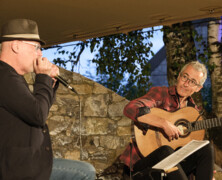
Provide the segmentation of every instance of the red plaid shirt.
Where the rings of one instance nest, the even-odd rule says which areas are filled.
[[[124,115],[131,119],[135,122],[138,123],[137,118],[139,115],[140,108],[145,107],[152,108],[154,107],[162,109],[171,112],[178,111],[176,110],[180,109],[179,103],[179,99],[176,91],[176,87],[174,86],[170,86],[172,87],[155,87],[151,88],[147,94],[128,103],[124,109]],[[130,167],[130,163],[131,163],[132,167],[136,162],[142,158],[143,158],[142,154],[140,153],[137,147],[135,140],[133,142],[128,145],[126,149],[120,157],[120,160],[126,165]],[[195,107],[198,111],[198,109],[193,100],[191,97],[188,97],[188,106],[190,106]],[[131,151],[131,157],[130,153]],[[130,156],[131,160],[130,162]]]

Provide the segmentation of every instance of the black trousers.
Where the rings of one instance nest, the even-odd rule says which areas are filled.
[[[212,145],[208,144],[182,161],[178,166],[177,164],[178,170],[168,173],[166,177],[163,177],[164,180],[188,180],[188,177],[192,172],[195,176],[195,180],[212,180],[213,174],[213,167],[214,163],[213,150]],[[162,177],[160,173],[162,172],[154,171],[150,168],[166,157],[174,152],[174,151],[171,147],[167,146],[162,146],[144,158],[135,163],[133,167],[133,171],[130,173],[129,167],[126,166],[124,167],[123,176],[125,180],[130,179],[130,175],[132,180],[160,180]]]

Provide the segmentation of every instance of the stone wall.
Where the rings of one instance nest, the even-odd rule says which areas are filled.
[[[118,157],[123,151],[129,142],[131,134],[131,120],[127,118],[123,115],[123,108],[128,102],[128,100],[118,95],[114,92],[95,82],[82,76],[79,74],[61,69],[59,74],[67,80],[70,85],[77,91],[78,95],[65,87],[61,83],[57,92],[56,100],[50,110],[47,122],[49,126],[53,149],[54,157],[76,160],[81,160],[89,162],[94,165],[98,174],[102,173],[106,169],[110,167],[118,161]],[[33,73],[25,76],[25,77],[31,88],[33,83],[34,77]]]

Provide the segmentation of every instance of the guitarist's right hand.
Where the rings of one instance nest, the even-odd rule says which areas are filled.
[[[163,125],[163,129],[168,138],[169,141],[171,141],[175,139],[178,139],[181,134],[181,133],[178,127],[177,127],[173,124],[170,122],[166,120],[165,119],[165,123]]]
[[[176,139],[178,139],[181,134],[178,127],[177,127],[169,121],[154,114],[150,113],[142,116],[138,117],[138,121],[148,124],[152,126],[157,127],[163,129],[169,141]]]

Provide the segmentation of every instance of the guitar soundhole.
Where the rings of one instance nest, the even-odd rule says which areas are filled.
[[[185,137],[189,136],[190,132],[188,130],[188,125],[189,121],[185,119],[179,119],[181,120],[177,120],[174,124],[176,126],[177,126],[182,134],[182,135],[179,136],[182,138],[187,138]]]

